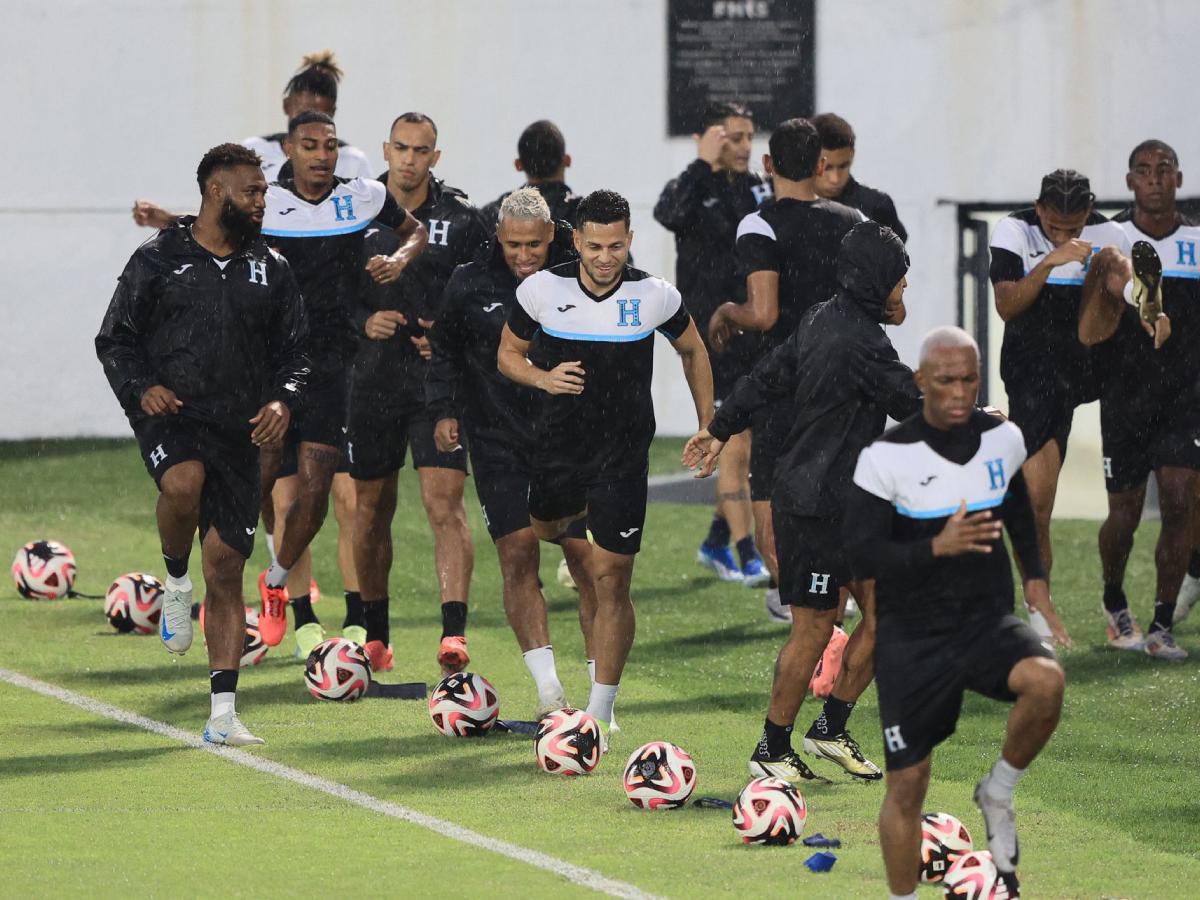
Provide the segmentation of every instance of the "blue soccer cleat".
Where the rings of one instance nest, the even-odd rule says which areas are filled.
[[[734,559],[732,551],[728,545],[714,548],[702,542],[697,555],[697,562],[711,569],[720,580],[728,582],[742,582],[743,576]]]

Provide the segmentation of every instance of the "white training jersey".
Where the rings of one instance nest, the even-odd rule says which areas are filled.
[[[242,145],[257,152],[262,160],[262,169],[269,182],[276,180],[283,165],[287,160],[282,144],[285,133],[271,135],[250,137],[242,141]],[[337,177],[350,179],[357,178],[369,179],[373,177],[372,168],[365,154],[357,148],[339,141],[338,159],[334,173]]]
[[[990,241],[991,248],[1006,251],[1020,258],[1025,274],[1031,272],[1046,254],[1054,250],[1054,245],[1046,236],[1039,225],[1035,215],[1020,215],[1014,214],[1001,219],[994,227]],[[1116,246],[1120,248],[1127,246],[1127,240],[1120,224],[1105,220],[1090,222],[1083,227],[1079,239],[1089,241],[1093,246],[1093,254],[1106,246]],[[1045,283],[1052,285],[1082,285],[1087,269],[1087,263],[1074,262],[1053,268]]]

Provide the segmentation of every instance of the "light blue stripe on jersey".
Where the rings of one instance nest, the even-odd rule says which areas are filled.
[[[266,228],[262,228],[262,235],[275,236],[289,238],[310,238],[348,234],[361,230],[369,226],[373,220],[368,219],[364,221],[351,223],[343,227],[337,228],[310,230],[299,229],[286,231]]]
[[[641,340],[652,335],[653,331],[640,332],[635,334],[607,335],[601,334],[565,332],[554,330],[542,325],[542,329],[546,334],[560,339],[599,342],[632,342]]]
[[[1083,277],[1074,278],[1070,277],[1048,277],[1045,283],[1055,285],[1081,285],[1085,282]]]
[[[896,511],[907,518],[920,519],[931,519],[952,516],[958,511],[959,507],[949,507],[933,510],[911,510],[896,503]],[[967,504],[966,509],[968,513],[999,507],[1009,497],[1006,493],[1003,497],[993,498],[983,501]]]
[[[1200,271],[1196,270],[1164,270],[1162,274],[1164,278],[1173,278],[1195,280],[1200,280]]]

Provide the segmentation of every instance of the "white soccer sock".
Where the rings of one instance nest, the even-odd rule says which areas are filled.
[[[191,591],[193,586],[189,575],[185,574],[181,579],[177,579],[173,576],[168,575],[165,583],[167,588],[174,591],[183,592]]]
[[[265,538],[266,546],[270,555],[272,565],[277,565],[278,561],[277,560],[273,534],[268,533]]]
[[[1132,279],[1124,285],[1122,294],[1125,301],[1128,304],[1135,307],[1138,305],[1135,301],[1133,295],[1133,282]]]
[[[563,696],[564,690],[557,674],[555,661],[552,646],[548,645],[543,647],[535,648],[523,654],[523,658],[535,682],[540,700],[544,702],[551,702],[557,700]]]
[[[1001,756],[994,765],[989,776],[985,781],[984,790],[991,798],[1003,802],[1011,802],[1015,788],[1026,770],[1016,768],[1010,764]]]
[[[596,680],[596,662],[593,658],[586,661],[589,674],[590,683],[594,684]]]
[[[587,712],[597,719],[605,723],[611,723],[612,719],[615,700],[619,689],[619,685],[610,685],[594,682],[591,688]]]
[[[266,574],[265,579],[266,585],[271,588],[281,588],[286,586],[288,578],[288,570],[280,565],[277,561],[273,561]]]
[[[236,692],[211,693],[211,717],[215,718],[226,713],[234,712]]]

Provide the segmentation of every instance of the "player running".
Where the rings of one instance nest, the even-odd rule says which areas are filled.
[[[966,689],[1013,704],[1002,750],[990,773],[976,786],[975,801],[984,816],[992,859],[1015,897],[1018,844],[1012,800],[1019,779],[1055,731],[1062,705],[1065,678],[1051,647],[1013,613],[1013,585],[1009,558],[1001,532],[1004,525],[1022,565],[1025,602],[1042,613],[1056,641],[1069,647],[1070,639],[1054,612],[1038,549],[1038,537],[1022,469],[1027,446],[1017,425],[975,409],[979,379],[979,356],[974,340],[959,328],[934,329],[922,342],[917,382],[924,396],[922,410],[890,430],[864,450],[858,459],[845,517],[848,552],[854,571],[874,576],[878,621],[875,667],[887,771],[886,793],[879,819],[881,845],[892,898],[916,899],[923,804],[930,778],[932,750],[954,732]]]
[[[707,339],[708,321],[717,307],[731,298],[744,295],[744,287],[738,283],[734,243],[739,222],[772,195],[768,179],[748,169],[754,125],[750,112],[741,105],[721,102],[710,105],[701,121],[701,133],[695,136],[698,158],[664,187],[653,212],[656,220],[675,235],[677,257],[676,283],[703,339]],[[716,479],[716,506],[709,532],[698,551],[698,561],[712,569],[721,580],[741,582],[751,587],[764,585],[770,577],[755,547],[749,489],[750,432],[737,434],[725,451]],[[736,380],[752,368],[760,342],[755,335],[733,335],[723,353],[710,352],[716,407],[732,390]],[[730,549],[731,539],[739,554],[736,563]]]
[[[1121,246],[1101,249],[1086,277],[1078,334],[1085,345],[1099,344],[1109,375],[1101,396],[1101,426],[1109,513],[1098,535],[1104,585],[1103,604],[1110,645],[1120,649],[1141,650],[1156,658],[1181,661],[1189,654],[1175,642],[1172,629],[1179,608],[1177,600],[1191,550],[1191,527],[1200,466],[1200,303],[1200,266],[1197,261],[1200,229],[1186,222],[1176,207],[1175,194],[1182,182],[1177,155],[1169,145],[1153,140],[1140,143],[1130,155],[1127,183],[1134,194],[1133,212],[1120,225],[1128,239]],[[1147,479],[1152,470],[1157,480],[1161,527],[1155,554],[1157,582],[1152,623],[1143,639],[1123,590],[1126,567],[1144,505]]]
[[[607,735],[624,665],[634,638],[635,615],[629,592],[635,557],[641,545],[647,500],[648,451],[655,429],[651,389],[655,330],[664,334],[679,353],[701,428],[712,417],[712,380],[707,351],[674,285],[627,265],[632,239],[628,201],[610,190],[589,193],[578,206],[574,245],[581,259],[530,275],[522,282],[502,336],[497,358],[500,373],[519,384],[547,392],[534,432],[537,450],[528,498],[531,526],[541,540],[558,541],[571,523],[585,517],[595,540],[590,562],[597,603],[592,635],[597,670],[587,709]],[[536,362],[530,360],[531,341],[538,339]]]
[[[791,746],[791,733],[815,670],[833,634],[842,593],[848,588],[859,600],[863,618],[845,646],[842,665],[821,713],[804,736],[805,751],[837,764],[856,778],[880,779],[880,769],[864,756],[846,727],[851,710],[871,680],[875,632],[873,585],[852,575],[841,540],[844,507],[857,454],[883,431],[887,417],[902,418],[919,407],[919,395],[908,366],[902,365],[881,324],[901,325],[906,315],[903,298],[909,261],[902,242],[891,230],[872,221],[856,225],[843,240],[837,257],[838,295],[815,307],[790,337],[743,378],[707,428],[689,440],[684,450],[684,465],[699,467],[698,477],[708,476],[730,435],[746,427],[760,409],[786,400],[793,417],[776,470],[775,487],[771,500],[778,550],[781,601],[791,607],[791,633],[778,658],[764,730],[749,762],[752,774],[798,780],[816,777]]]
[[[575,212],[581,198],[565,183],[565,171],[572,164],[571,156],[566,151],[565,140],[560,129],[552,121],[540,120],[527,126],[518,139],[518,157],[513,163],[516,170],[525,174],[526,180],[524,187],[535,187],[543,196],[549,205],[553,219],[575,225],[576,219]],[[498,221],[500,204],[510,192],[506,193],[480,209],[487,227],[494,229]]]
[[[529,517],[529,487],[534,475],[535,442],[533,429],[542,403],[540,392],[507,379],[496,368],[502,330],[516,302],[518,286],[535,272],[576,259],[570,226],[553,223],[547,201],[533,188],[523,188],[508,195],[501,205],[496,235],[485,254],[456,270],[446,289],[439,317],[429,334],[433,357],[426,386],[429,413],[437,421],[436,439],[440,453],[461,452],[464,441],[469,447],[477,492],[488,531],[496,547],[503,583],[504,608],[538,693],[537,719],[567,704],[550,640],[545,600],[538,583],[539,543]],[[593,681],[595,668],[592,633],[596,599],[587,570],[591,551],[582,522],[573,524],[560,542],[580,594],[580,618]]]
[[[843,118],[833,113],[822,113],[811,120],[820,137],[822,150],[822,172],[814,179],[814,188],[819,196],[859,210],[867,217],[889,227],[906,243],[908,234],[897,214],[893,200],[887,193],[864,185],[856,180],[851,173],[856,153],[856,135],[850,124]]]
[[[259,508],[259,447],[280,440],[288,430],[292,406],[308,373],[302,346],[305,335],[303,303],[288,264],[260,238],[267,188],[257,154],[237,144],[222,144],[206,152],[196,172],[202,198],[198,216],[175,219],[137,250],[123,271],[95,343],[97,354],[134,431],[147,469],[160,490],[156,518],[167,572],[160,635],[168,651],[183,655],[192,644],[192,587],[187,564],[198,527],[208,606],[205,629],[210,671],[211,715],[202,735],[206,742],[239,746],[264,743],[240,722],[234,704],[245,629],[242,583],[244,565],[251,552]]]
[[[355,357],[347,452],[357,495],[354,560],[360,581],[366,618],[366,648],[375,672],[393,669],[388,622],[388,581],[393,555],[391,527],[396,508],[398,474],[408,449],[418,474],[424,509],[434,537],[434,559],[440,592],[442,635],[437,657],[444,674],[463,670],[469,662],[465,634],[474,551],[463,498],[467,466],[466,453],[461,447],[440,452],[434,442],[434,419],[426,412],[424,394],[429,348],[426,330],[438,316],[442,293],[455,267],[469,261],[488,241],[481,218],[464,193],[436,178],[431,171],[441,157],[436,123],[423,113],[407,112],[395,119],[383,150],[389,169],[380,177],[392,199],[425,226],[430,238],[425,250],[396,282],[380,284],[364,274],[356,314],[360,334],[366,334]],[[373,227],[366,232],[365,257],[395,253],[402,239],[391,229]]]

